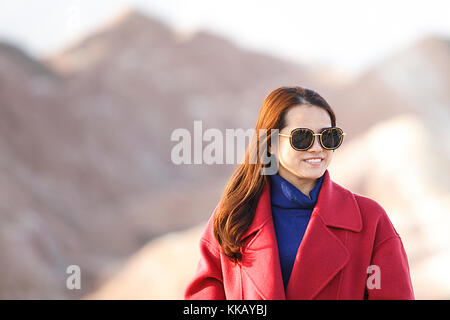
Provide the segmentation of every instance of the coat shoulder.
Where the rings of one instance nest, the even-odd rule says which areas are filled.
[[[387,216],[387,214],[384,208],[376,201],[370,198],[354,193],[353,193],[358,205],[361,212],[366,218],[377,219],[381,217]]]
[[[380,242],[392,237],[398,237],[399,235],[391,221],[385,209],[376,201],[370,198],[354,193],[355,198],[359,207],[363,222],[366,227],[376,233],[377,242],[380,241]]]

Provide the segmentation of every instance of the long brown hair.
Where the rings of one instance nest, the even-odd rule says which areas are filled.
[[[259,136],[260,129],[268,131],[275,129],[282,130],[286,125],[285,114],[290,107],[297,105],[313,105],[325,109],[330,115],[332,126],[336,126],[336,118],[334,112],[325,100],[317,93],[312,90],[297,86],[291,87],[283,86],[272,91],[265,99],[260,110],[255,128],[254,139],[256,143],[250,143],[246,150],[244,162],[237,167],[225,187],[220,204],[214,218],[214,234],[226,257],[236,263],[242,259],[243,250],[242,245],[243,241],[242,236],[249,227],[253,220],[257,203],[266,180],[266,176],[260,173],[264,166],[264,161],[255,163],[249,161],[252,155],[267,151],[271,141],[269,133],[262,141]]]

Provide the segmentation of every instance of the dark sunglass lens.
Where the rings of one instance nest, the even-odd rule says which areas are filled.
[[[299,129],[301,130],[297,130],[292,133],[292,143],[295,149],[307,149],[311,144],[313,136],[310,131]]]
[[[327,129],[322,132],[322,142],[325,148],[332,149],[333,149],[337,148],[340,144],[342,136],[342,131],[336,128],[329,128],[331,129]]]

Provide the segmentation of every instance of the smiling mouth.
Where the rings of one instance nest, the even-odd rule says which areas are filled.
[[[308,163],[309,164],[317,166],[321,164],[323,160],[319,158],[313,158],[315,159],[302,160]]]

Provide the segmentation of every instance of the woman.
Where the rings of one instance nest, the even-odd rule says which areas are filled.
[[[335,114],[326,101],[314,91],[299,87],[280,87],[269,94],[262,105],[256,125],[255,135],[262,129],[270,130],[266,137],[256,136],[257,146],[251,144],[247,149],[244,163],[240,164],[228,182],[221,200],[210,219],[200,241],[201,257],[195,276],[186,288],[185,299],[414,299],[407,258],[400,238],[390,221],[384,209],[375,201],[352,192],[332,181],[327,168],[331,161],[334,150],[341,145],[345,133],[336,126]],[[261,151],[278,160],[278,172],[274,175],[266,175],[266,161],[250,162],[251,156]]]

